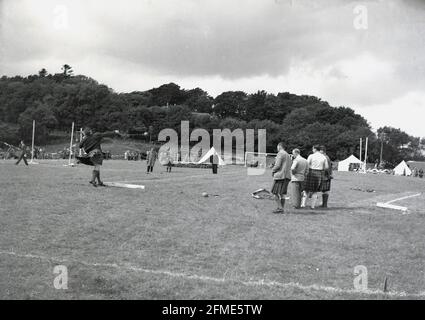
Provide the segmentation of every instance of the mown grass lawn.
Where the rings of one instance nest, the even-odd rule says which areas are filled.
[[[218,175],[212,175],[209,170],[176,168],[169,175],[158,165],[152,175],[145,175],[145,162],[105,161],[101,177],[106,181],[133,181],[146,186],[146,190],[114,188],[94,188],[89,185],[90,168],[82,166],[72,168],[63,166],[64,162],[47,160],[29,167],[16,166],[10,161],[0,161],[0,299],[287,299],[332,299],[405,298],[397,295],[353,293],[354,266],[363,265],[368,269],[369,290],[381,289],[386,276],[390,292],[405,293],[407,298],[422,298],[425,291],[425,179],[346,173],[336,173],[328,210],[290,210],[284,215],[273,215],[274,203],[269,200],[258,200],[251,197],[252,191],[262,187],[270,189],[271,177],[269,170],[262,176],[248,176],[242,167],[230,166],[220,169]],[[407,214],[375,207],[376,203],[415,193],[423,194],[401,204],[410,208]],[[68,267],[69,283],[67,290],[56,290],[53,285],[53,267],[60,264]],[[352,189],[375,189],[373,193]],[[209,197],[201,197],[202,192],[209,192]]]

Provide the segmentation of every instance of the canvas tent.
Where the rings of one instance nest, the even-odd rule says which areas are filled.
[[[209,161],[210,157],[217,154],[219,163],[218,164],[222,166],[226,164],[225,163],[218,152],[216,150],[213,146],[198,162],[198,164],[205,163],[203,162]]]
[[[357,164],[361,165],[362,163],[360,160],[353,155],[351,155],[351,156],[344,160],[339,162],[338,165],[338,171],[349,171],[350,165],[351,164]]]
[[[407,163],[403,160],[401,163],[394,168],[394,174],[397,175],[403,175],[410,176],[412,173],[411,169],[408,167]]]

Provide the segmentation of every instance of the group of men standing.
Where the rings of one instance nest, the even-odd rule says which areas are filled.
[[[310,208],[315,209],[318,198],[318,194],[322,193],[322,207],[326,209],[329,197],[329,192],[331,188],[332,172],[332,165],[330,159],[326,154],[326,147],[317,145],[313,146],[313,153],[306,159],[301,156],[299,149],[294,149],[291,156],[285,150],[283,143],[279,143],[277,147],[278,153],[275,160],[275,163],[272,169],[273,181],[272,192],[275,196],[277,207],[273,212],[278,214],[284,213],[285,199],[288,190],[288,186],[291,185],[291,192],[292,204],[295,209],[305,208],[308,200],[311,199]]]
[[[411,177],[416,177],[423,178],[424,176],[424,171],[421,167],[419,170],[415,167],[416,168],[413,168],[412,172]]]

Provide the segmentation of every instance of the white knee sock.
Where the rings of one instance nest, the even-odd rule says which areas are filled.
[[[307,195],[304,191],[302,194],[301,205],[302,208],[305,208],[307,199]]]
[[[311,208],[314,209],[317,201],[318,199],[318,194],[316,193],[315,192],[312,196],[311,204]]]

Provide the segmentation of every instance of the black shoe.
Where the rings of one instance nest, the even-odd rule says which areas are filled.
[[[95,181],[89,181],[89,183],[93,185],[95,187],[97,187],[97,185]]]
[[[98,186],[106,187],[106,185],[101,181],[99,181],[98,184]]]
[[[284,210],[279,208],[277,209],[276,209],[272,212],[275,214],[284,214]]]

